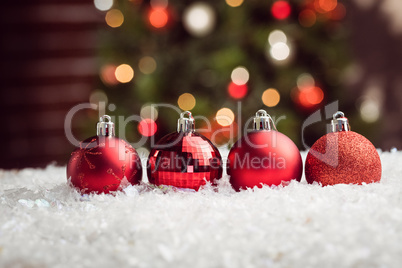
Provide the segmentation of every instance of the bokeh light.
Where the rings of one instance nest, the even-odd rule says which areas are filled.
[[[291,12],[291,8],[290,4],[286,1],[281,0],[279,1],[274,2],[271,8],[271,12],[274,18],[281,20],[288,18]]]
[[[114,28],[118,27],[122,25],[124,21],[124,17],[121,11],[117,9],[111,9],[106,13],[105,18],[106,23],[111,27]]]
[[[115,73],[116,79],[121,83],[127,83],[131,81],[133,79],[134,75],[134,71],[129,64],[121,64],[116,68]]]
[[[166,26],[169,18],[167,10],[164,8],[158,7],[152,9],[149,14],[149,21],[152,26],[156,28],[162,28]]]
[[[168,0],[151,0],[150,3],[151,7],[156,8],[167,8],[168,4]]]
[[[180,95],[178,99],[178,106],[183,110],[191,110],[195,107],[196,103],[196,99],[195,98],[192,94],[188,93],[183,93],[185,94]]]
[[[271,46],[275,45],[277,43],[286,43],[287,41],[287,37],[285,33],[283,31],[279,30],[275,30],[271,32],[268,37],[268,41]]]
[[[113,5],[113,0],[94,0],[94,4],[97,9],[101,11],[106,11],[110,9]]]
[[[281,42],[278,42],[273,45],[270,50],[270,54],[272,58],[278,61],[282,61],[287,59],[288,58],[290,54],[290,50],[289,46],[285,43]]]
[[[313,26],[316,22],[316,13],[313,11],[309,9],[304,9],[306,10],[301,11],[298,18],[299,19],[299,23],[304,27],[309,27]]]
[[[216,120],[219,125],[223,126],[227,126],[231,125],[234,121],[235,116],[232,110],[228,108],[222,108],[216,112]]]
[[[337,7],[332,11],[330,17],[334,20],[343,20],[346,15],[346,10],[345,6],[341,3],[338,3]]]
[[[146,105],[143,105],[140,111],[140,116],[145,119],[151,119],[155,121],[157,120],[158,116],[158,111],[153,105],[149,104],[144,104]]]
[[[303,90],[297,89],[296,97],[296,101],[302,106],[306,108],[310,108],[321,103],[322,102],[324,98],[324,94],[321,88],[314,86],[316,87],[312,87],[304,89]]]
[[[307,73],[302,73],[304,74],[299,75],[297,79],[297,85],[300,90],[308,89],[309,88],[314,87],[315,83],[315,81],[312,75]]]
[[[215,13],[213,9],[209,4],[202,2],[197,2],[190,5],[184,12],[183,16],[183,20],[184,26],[189,33],[197,37],[202,37],[208,35],[214,29],[215,23]]]
[[[89,101],[92,104],[98,105],[101,101],[102,102],[106,104],[108,102],[108,98],[106,94],[102,91],[101,90],[97,90],[90,94]]]
[[[245,97],[247,93],[248,89],[247,85],[246,84],[240,85],[238,85],[233,82],[230,82],[228,86],[228,92],[231,97],[235,99],[241,99]]]
[[[232,82],[236,84],[237,85],[243,85],[247,83],[249,79],[249,74],[248,70],[244,67],[243,66],[239,66],[232,71],[231,76]]]
[[[370,99],[367,99],[363,101],[360,106],[360,113],[361,117],[365,122],[369,123],[373,123],[377,121],[379,119],[380,115],[380,107],[378,102],[374,100]]]
[[[140,71],[145,74],[149,74],[153,73],[156,69],[157,68],[157,64],[154,58],[149,56],[145,56],[140,59],[138,66]]]
[[[337,0],[316,0],[315,5],[316,3],[317,9],[317,11],[322,12],[328,12],[334,10],[337,6]]]
[[[139,131],[141,135],[149,137],[154,135],[156,133],[157,129],[157,125],[155,121],[151,119],[147,118],[142,120],[141,120],[139,124],[138,125],[138,131]]]
[[[279,92],[276,89],[272,88],[268,88],[270,89],[265,90],[262,95],[262,102],[268,107],[272,107],[276,106],[279,102],[280,100],[280,96]]]
[[[231,6],[232,7],[236,7],[240,6],[243,2],[245,0],[226,0],[227,5]]]
[[[107,64],[101,68],[100,75],[101,79],[105,85],[114,85],[118,84],[118,81],[115,76],[116,66],[111,64]]]

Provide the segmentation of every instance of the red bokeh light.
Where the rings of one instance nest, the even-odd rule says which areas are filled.
[[[247,93],[248,89],[246,84],[242,85],[238,85],[233,82],[231,82],[228,87],[228,92],[231,97],[235,99],[241,99],[245,97]]]
[[[148,119],[143,119],[138,125],[138,131],[139,131],[141,135],[149,137],[154,135],[156,133],[157,129],[157,125],[154,120],[150,119],[146,118]]]
[[[166,9],[162,8],[155,8],[151,10],[149,14],[149,21],[152,26],[156,28],[162,28],[167,25],[168,19],[168,13]]]
[[[323,101],[324,97],[324,93],[320,87],[308,87],[310,88],[298,89],[294,89],[296,90],[294,98],[295,101],[305,108],[311,108],[319,104]]]
[[[286,1],[280,0],[281,1],[277,1],[272,5],[271,10],[271,12],[274,18],[281,20],[288,18],[291,12],[291,8],[290,4]]]

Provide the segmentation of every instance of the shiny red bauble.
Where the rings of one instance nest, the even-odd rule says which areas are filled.
[[[161,139],[151,151],[149,156],[147,171],[149,182],[156,185],[168,185],[180,188],[188,188],[197,190],[208,181],[216,186],[216,180],[222,178],[222,160],[218,149],[205,137],[195,132],[178,132],[169,134]]]
[[[74,151],[67,166],[67,178],[70,178],[72,185],[80,190],[84,193],[108,193],[119,189],[129,183],[134,185],[141,181],[142,173],[141,162],[139,157],[134,148],[123,140],[113,137],[94,136],[82,142],[79,148]]]
[[[351,131],[340,131],[326,134],[314,143],[307,156],[305,166],[305,172],[307,183],[319,182],[322,186],[338,184],[358,184],[376,182],[381,181],[381,160],[375,148],[370,141],[358,133]]]
[[[300,181],[302,174],[302,161],[300,153],[293,141],[283,134],[277,131],[271,130],[255,130],[238,140],[231,149],[228,157],[227,172],[230,177],[230,183],[236,191],[248,188],[252,188],[256,186],[260,188],[264,185],[272,186],[273,185],[278,185],[294,180]]]
[[[177,132],[171,133],[162,138],[151,150],[148,161],[147,171],[149,182],[156,185],[167,185],[179,188],[187,188],[197,190],[208,182],[212,182],[212,185],[216,185],[216,180],[220,179],[222,175],[222,160],[218,149],[204,136],[194,131],[194,118],[189,110],[180,114],[177,127]]]

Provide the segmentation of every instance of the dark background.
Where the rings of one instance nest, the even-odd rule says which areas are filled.
[[[227,94],[226,87],[230,80],[230,72],[238,65],[244,66],[251,72],[247,95],[241,99],[243,106],[243,122],[261,108],[266,109],[272,116],[287,115],[287,120],[277,126],[279,130],[292,138],[303,151],[300,134],[302,123],[311,113],[334,101],[339,101],[340,108],[349,118],[353,130],[369,138],[377,148],[388,150],[394,147],[402,149],[401,107],[402,95],[402,28],[399,24],[398,12],[402,12],[402,5],[394,1],[348,1],[338,1],[345,7],[346,16],[340,20],[318,19],[328,14],[317,14],[317,24],[310,27],[301,27],[298,18],[301,11],[314,5],[314,1],[289,1],[292,8],[291,14],[284,20],[275,19],[269,11],[274,1],[247,1],[239,7],[230,7],[223,1],[205,1],[215,9],[216,23],[214,30],[205,37],[192,37],[182,25],[181,14],[194,1],[169,1],[169,23],[161,29],[155,29],[147,21],[152,5],[149,1],[115,1],[113,8],[121,10],[125,20],[121,27],[111,28],[105,22],[106,11],[96,9],[92,0],[44,0],[24,1],[1,1],[0,92],[0,110],[2,115],[0,137],[3,142],[0,164],[1,168],[43,167],[54,161],[61,166],[65,164],[74,148],[67,140],[64,133],[64,120],[67,113],[74,105],[105,95],[118,109],[109,112],[113,116],[138,114],[145,103],[166,103],[177,104],[177,99],[182,93],[189,92],[196,96],[197,104],[191,112],[204,115],[212,120],[218,108],[228,107],[234,111],[238,102]],[[294,39],[295,57],[285,67],[270,63],[260,50],[259,41],[267,39],[267,33],[275,29],[281,29]],[[312,107],[304,107],[293,100],[291,95],[297,76],[307,71],[315,77],[324,93],[324,101]],[[106,83],[100,74],[105,65],[127,63],[133,67],[135,73],[133,81],[124,84]],[[88,110],[77,114],[73,121],[73,132],[81,139],[94,135],[99,112]],[[156,139],[175,130],[177,114],[161,111],[156,123],[158,127]],[[282,97],[280,103],[272,109],[264,106],[260,98],[263,91],[270,87],[277,88]],[[135,64],[144,55],[153,56],[158,64],[156,72],[150,75],[141,74]],[[307,144],[311,144],[326,132],[326,121],[308,127],[305,132]],[[368,101],[379,111],[379,119],[366,121],[361,108]],[[131,143],[139,138],[137,123],[132,123],[124,135]],[[206,69],[216,81],[208,86],[197,78]],[[223,136],[218,145],[228,142]],[[214,130],[220,125],[214,124]]]

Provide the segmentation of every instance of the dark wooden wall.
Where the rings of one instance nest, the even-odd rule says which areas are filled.
[[[97,30],[103,20],[103,14],[94,7],[93,0],[44,0],[18,1],[1,1],[0,32],[1,36],[0,53],[0,109],[1,123],[0,138],[3,143],[0,155],[0,168],[19,168],[29,166],[44,166],[54,160],[63,165],[68,158],[68,154],[74,147],[66,141],[64,130],[64,122],[65,116],[69,109],[78,103],[87,102],[91,91],[96,86],[97,76]]]

